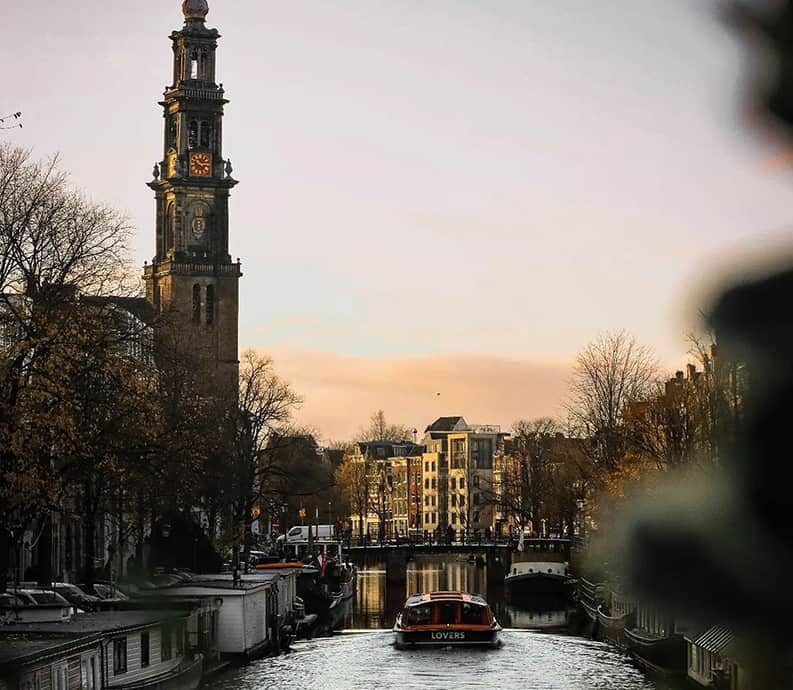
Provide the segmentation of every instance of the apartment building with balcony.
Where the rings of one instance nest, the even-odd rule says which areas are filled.
[[[486,497],[493,482],[493,457],[503,450],[504,440],[509,436],[496,425],[469,425],[462,416],[449,417],[440,417],[426,428],[424,442],[426,448],[423,459],[424,479],[424,528],[428,530],[452,528],[456,530],[484,530],[492,525],[493,517],[492,507]]]

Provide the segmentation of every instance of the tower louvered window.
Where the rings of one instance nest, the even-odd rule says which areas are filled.
[[[213,284],[206,287],[206,321],[207,325],[211,325],[214,323],[215,313],[215,292]]]
[[[193,288],[192,307],[192,317],[193,323],[200,323],[201,313],[201,289],[199,284],[194,284]]]

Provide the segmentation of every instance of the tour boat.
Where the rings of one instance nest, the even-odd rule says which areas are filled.
[[[455,591],[439,591],[430,593],[416,594],[407,599],[402,610],[397,616],[393,630],[396,634],[395,644],[399,649],[421,646],[473,645],[495,647],[500,646],[499,633],[502,629],[486,601],[481,596]]]

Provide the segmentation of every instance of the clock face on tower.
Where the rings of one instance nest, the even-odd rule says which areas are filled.
[[[212,157],[210,153],[190,153],[190,159],[189,171],[191,176],[207,176],[211,175]]]

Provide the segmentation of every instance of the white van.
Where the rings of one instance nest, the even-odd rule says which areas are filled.
[[[305,525],[291,527],[286,534],[286,543],[292,543],[307,542],[309,538],[309,529],[311,529],[312,539],[320,541],[330,541],[335,539],[335,525]],[[283,536],[280,536],[278,541],[283,541]]]

